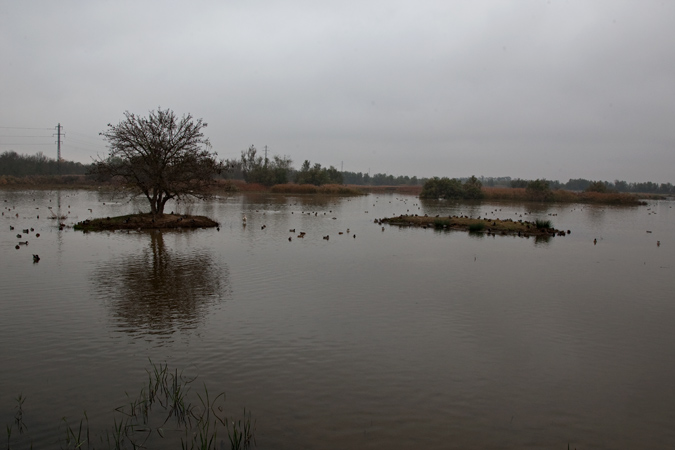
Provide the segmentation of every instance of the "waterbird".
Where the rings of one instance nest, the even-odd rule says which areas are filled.
[[[34,263],[35,263],[39,262],[40,258],[39,255],[35,254],[33,254],[33,259]]]
[[[593,241],[595,246],[597,243],[597,239],[593,239],[595,240]]]
[[[657,247],[660,246],[660,241],[657,241]]]

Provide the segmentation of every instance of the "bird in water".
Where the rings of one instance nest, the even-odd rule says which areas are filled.
[[[34,263],[36,263],[40,261],[40,259],[39,255],[35,254],[33,254],[33,259]]]

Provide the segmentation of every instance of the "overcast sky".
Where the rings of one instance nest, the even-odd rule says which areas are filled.
[[[159,107],[190,114],[207,122],[206,134],[221,158],[237,158],[251,143],[261,150],[267,144],[270,154],[289,155],[297,168],[306,160],[351,171],[416,176],[503,176],[567,180],[571,178],[637,181],[675,182],[675,1],[557,0],[483,1],[319,0],[63,1],[0,0],[0,93],[0,151],[56,156],[55,129],[58,122],[64,127],[63,158],[83,162],[107,152],[99,134],[110,123],[119,123],[125,110],[144,115]]]

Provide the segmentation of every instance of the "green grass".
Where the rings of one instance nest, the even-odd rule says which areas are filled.
[[[201,391],[193,391],[191,387],[196,378],[188,378],[176,369],[172,370],[165,364],[151,363],[150,369],[146,369],[148,380],[137,396],[132,397],[127,394],[127,403],[114,409],[113,424],[102,433],[96,434],[91,432],[86,411],[79,423],[71,424],[64,416],[61,430],[55,429],[54,442],[58,441],[62,449],[106,449],[177,448],[179,442],[181,449],[188,450],[201,449],[205,450],[226,448],[227,442],[232,450],[249,449],[254,442],[255,423],[251,418],[251,413],[244,410],[243,416],[235,419],[227,416],[224,412],[225,394],[222,392],[212,398],[205,384]],[[6,425],[8,450],[15,448],[33,448],[33,442],[25,422],[24,405],[26,398],[19,394],[15,408],[14,423]]]
[[[485,222],[478,222],[474,223],[470,223],[468,228],[469,232],[482,232],[485,228],[486,227]]]
[[[451,223],[452,222],[448,219],[444,219],[438,218],[434,220],[434,226],[437,228],[446,228],[450,227]]]

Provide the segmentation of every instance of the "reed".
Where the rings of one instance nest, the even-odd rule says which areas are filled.
[[[535,225],[537,229],[548,229],[553,228],[550,220],[536,219],[535,221]]]
[[[362,195],[364,194],[360,191],[351,187],[335,184],[330,184],[318,186],[310,184],[303,184],[288,183],[284,184],[273,185],[270,190],[274,193],[293,194],[312,194],[335,195],[349,195],[353,196],[358,195]]]
[[[205,384],[202,392],[193,393],[191,387],[197,377],[187,377],[176,369],[172,370],[165,364],[154,364],[151,360],[146,384],[134,398],[127,395],[127,403],[113,410],[113,424],[101,435],[92,435],[87,414],[76,425],[72,425],[63,417],[64,432],[58,440],[62,449],[116,449],[160,448],[175,447],[179,437],[181,449],[201,449],[208,450],[225,448],[228,441],[232,450],[245,450],[255,443],[255,423],[245,409],[242,417],[232,418],[225,415],[224,410],[225,395],[223,391],[212,398]],[[28,429],[24,422],[24,397],[20,395],[17,399],[15,422],[21,435],[17,440],[13,436],[14,425],[7,425],[7,448],[26,448],[29,438],[23,434]]]
[[[486,227],[485,222],[477,222],[469,224],[468,228],[469,232],[480,232],[484,231],[485,227]]]
[[[448,219],[436,218],[433,223],[436,228],[447,228],[451,225],[451,221]]]
[[[637,195],[628,193],[611,193],[589,192],[576,192],[560,189],[551,191],[548,202],[569,203],[585,203],[604,204],[627,205],[638,205],[642,203]],[[482,187],[484,199],[491,200],[520,201],[532,201],[537,200],[524,188],[506,188]]]

